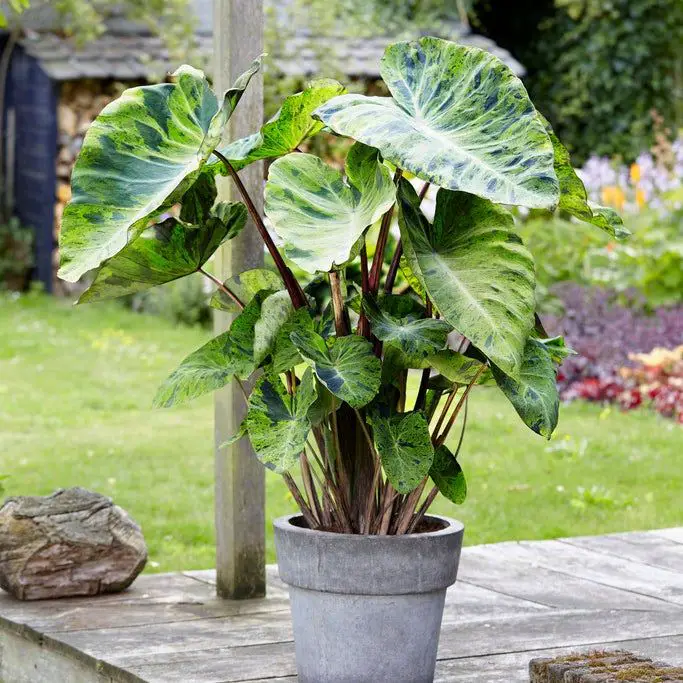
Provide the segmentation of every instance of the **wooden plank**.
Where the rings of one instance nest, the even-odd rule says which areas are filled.
[[[641,563],[577,548],[558,541],[534,541],[500,544],[501,549],[515,557],[554,571],[639,594],[653,597],[675,604],[683,605],[683,573],[645,565]]]
[[[226,449],[219,446],[237,432],[246,412],[244,399],[238,386],[234,383],[215,394],[215,503],[217,592],[221,597],[237,599],[261,597],[265,594],[265,471],[255,457],[246,437]],[[214,46],[215,86],[222,93],[263,49],[263,15],[262,0],[214,0]],[[263,243],[251,221],[241,234],[218,250],[215,263],[216,274],[223,279],[247,269],[257,267],[263,263]],[[228,134],[231,139],[245,137],[258,129],[263,119],[263,95],[262,76],[257,76],[252,81],[230,121]],[[241,178],[259,210],[262,206],[263,182],[262,163],[254,163],[241,172]],[[213,324],[217,333],[224,331],[229,323],[228,316],[217,312]],[[235,199],[229,185],[219,182],[219,199]]]
[[[678,572],[683,571],[683,544],[646,532],[631,532],[627,533],[585,537],[558,539],[572,546],[625,559],[639,562],[643,564],[669,569]]]
[[[657,536],[661,536],[675,542],[683,544],[683,527],[676,527],[678,528],[673,528],[657,530],[646,532]]]
[[[516,546],[505,543],[463,548],[459,572],[458,582],[466,582],[547,606],[568,609],[660,609],[669,609],[671,605],[659,600],[591,582],[584,579],[559,573],[552,568],[537,566],[531,567],[529,557],[522,558]]]
[[[669,612],[617,611],[574,611],[544,610],[529,614],[501,618],[483,619],[444,625],[439,652],[439,660],[467,657],[475,657],[555,647],[589,647],[601,644],[654,637],[677,637],[683,634],[683,609]],[[186,683],[191,672],[193,683],[231,683],[256,679],[295,676],[293,642],[277,642],[239,647],[215,647],[219,641],[215,640],[212,647],[196,649],[188,646],[182,651],[156,653],[152,652],[140,657],[108,658],[109,663],[123,668],[151,683]]]

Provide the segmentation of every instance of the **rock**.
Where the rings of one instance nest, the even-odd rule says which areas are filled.
[[[58,106],[58,111],[57,115],[58,121],[58,128],[60,132],[70,137],[75,135],[77,131],[78,121],[78,117],[71,107],[61,102]]]
[[[683,681],[683,668],[674,667],[645,658],[626,651],[597,651],[567,655],[554,658],[541,658],[532,660],[529,666],[531,683],[646,683]]]
[[[0,509],[0,586],[18,599],[31,600],[79,596],[90,596],[121,591],[128,587],[143,569],[147,560],[147,549],[141,530],[126,512],[102,495],[79,488],[58,491],[48,497],[25,497],[9,498]]]

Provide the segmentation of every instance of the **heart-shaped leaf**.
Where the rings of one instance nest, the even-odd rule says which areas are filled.
[[[593,205],[589,202],[585,186],[575,171],[571,163],[570,154],[554,132],[549,122],[538,112],[538,117],[545,127],[553,145],[554,151],[554,167],[559,182],[560,194],[559,209],[568,213],[582,221],[596,226],[616,239],[624,239],[632,233],[624,227],[622,218],[611,208]]]
[[[468,385],[480,371],[482,363],[478,360],[468,357],[463,354],[450,350],[445,350],[435,354],[431,354],[425,358],[424,365],[431,368],[447,379],[452,383],[456,383],[460,385]],[[476,384],[484,384],[491,380],[490,370],[486,369],[479,375]]]
[[[518,377],[521,366],[525,342],[534,326],[534,298],[535,276],[532,256],[513,231],[514,220],[508,211],[474,195],[441,189],[438,193],[434,223],[430,224],[419,209],[419,198],[409,182],[402,181],[399,190],[399,222],[405,255],[411,269],[424,285],[431,299],[444,318],[508,374]]]
[[[447,335],[453,328],[447,321],[430,318],[419,318],[410,314],[400,317],[390,314],[391,309],[396,307],[392,300],[399,299],[409,299],[412,304],[410,297],[384,297],[379,306],[375,299],[366,295],[363,299],[363,309],[370,323],[373,334],[381,341],[398,347],[409,356],[423,357],[441,350],[446,346]]]
[[[304,449],[311,427],[308,412],[316,397],[314,376],[311,371],[307,370],[293,395],[288,395],[283,384],[278,375],[268,374],[261,377],[256,384],[249,398],[249,406],[245,422],[252,446],[259,460],[268,468],[278,473],[285,472],[295,465]]]
[[[378,161],[377,150],[357,144],[350,149],[346,163],[346,168],[349,184],[345,183],[342,174],[315,156],[296,153],[280,158],[271,165],[265,193],[265,211],[275,230],[284,241],[287,256],[304,270],[309,272],[326,271],[342,266],[358,253],[360,236],[395,202],[395,189],[389,170]]]
[[[406,494],[414,490],[428,474],[433,463],[434,451],[428,425],[424,415],[418,411],[384,417],[376,413],[372,417],[373,436],[375,445],[388,480],[399,493]]]
[[[177,70],[174,83],[138,87],[127,90],[104,109],[89,128],[72,174],[72,200],[64,212],[60,234],[61,278],[73,282],[123,249],[130,240],[140,234],[158,212],[177,202],[194,182],[200,170],[220,140],[224,126],[252,77],[260,67],[259,58],[225,95],[220,106],[202,72],[185,65]]]
[[[285,99],[280,110],[257,133],[233,142],[219,150],[230,162],[234,169],[239,170],[258,160],[279,157],[294,151],[303,141],[319,132],[323,126],[321,122],[312,118],[312,112],[319,106],[331,98],[342,94],[346,91],[343,85],[332,79],[313,80],[305,90],[290,96]],[[223,175],[227,172],[220,163],[215,165]]]
[[[553,165],[553,147],[522,83],[503,62],[489,52],[426,36],[416,42],[399,42],[387,47],[379,71],[394,98],[349,94],[334,98],[318,108],[315,115],[334,131],[379,149],[383,158],[437,186],[469,192],[499,203],[554,209],[559,201],[559,188]]]
[[[444,444],[435,451],[432,465],[429,474],[442,495],[455,504],[460,504],[464,503],[467,495],[467,486],[464,474],[460,465],[451,451]]]
[[[326,386],[328,390],[354,408],[362,407],[371,401],[377,393],[381,380],[381,362],[374,354],[372,346],[365,338],[355,335],[333,338],[326,340],[315,332],[298,330],[290,334],[291,340],[303,358],[314,370],[320,382]]]
[[[154,407],[170,407],[193,399],[224,386],[235,376],[245,379],[255,370],[254,353],[254,327],[259,318],[262,301],[272,292],[263,291],[256,296],[235,319],[228,331],[214,338],[184,359],[177,369],[170,375],[160,387],[154,400]]]
[[[270,290],[277,291],[283,289],[283,283],[277,272],[259,268],[245,271],[226,280],[224,285],[235,294],[240,301],[246,304],[261,290]],[[230,312],[239,312],[239,308],[231,298],[219,288],[213,295],[209,304],[214,308]]]
[[[238,234],[246,223],[247,214],[245,206],[239,203],[222,203],[215,207],[203,226],[190,226],[171,218],[146,230],[117,254],[103,263],[97,271],[93,282],[80,298],[78,303],[83,303],[118,297],[142,291],[183,277],[199,270],[225,239],[230,239]]]
[[[530,338],[526,344],[519,380],[511,378],[494,365],[492,371],[498,385],[527,426],[535,432],[549,439],[557,425],[559,416],[559,395],[556,383],[556,370],[551,353],[540,340]]]
[[[261,316],[255,325],[254,359],[259,366],[267,356],[271,355],[272,365],[272,372],[279,373],[291,369],[301,362],[301,356],[289,337],[291,333],[298,330],[308,330],[312,332],[314,328],[314,323],[309,311],[305,308],[295,309],[288,292],[283,290],[271,295],[264,300],[261,309]]]

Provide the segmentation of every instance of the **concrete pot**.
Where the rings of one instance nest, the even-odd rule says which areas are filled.
[[[281,579],[289,586],[299,683],[432,683],[446,591],[456,580],[464,529],[460,522],[442,517],[427,517],[444,527],[438,531],[400,536],[373,536],[342,534],[309,530],[300,514],[275,519],[275,541]]]

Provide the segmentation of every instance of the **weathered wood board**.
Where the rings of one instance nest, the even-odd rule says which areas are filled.
[[[458,583],[448,592],[440,646],[436,683],[511,683],[528,681],[527,666],[530,658],[601,647],[622,648],[683,666],[683,533],[678,529],[548,541],[508,543],[465,548]],[[249,601],[226,601],[215,598],[215,571],[143,576],[125,593],[97,598],[22,603],[0,594],[0,682],[10,683],[297,683],[286,587],[278,580],[275,567],[268,567],[268,597]]]

